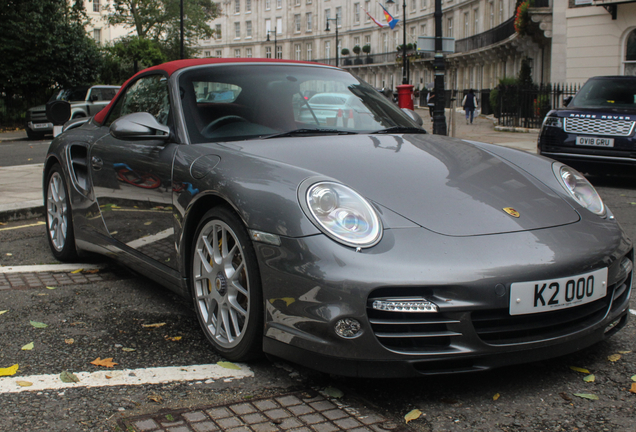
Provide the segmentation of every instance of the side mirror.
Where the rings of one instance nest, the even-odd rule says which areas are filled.
[[[572,96],[568,96],[563,98],[563,103],[566,108],[569,105],[573,98]]]
[[[120,139],[144,139],[167,140],[170,138],[170,127],[160,124],[152,114],[144,112],[129,114],[118,119],[113,122],[110,127],[110,134],[114,137]]]
[[[423,126],[423,121],[421,117],[414,111],[407,108],[402,108],[402,111],[412,120],[420,126]]]

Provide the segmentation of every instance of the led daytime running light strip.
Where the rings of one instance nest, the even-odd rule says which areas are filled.
[[[438,306],[431,302],[426,300],[408,301],[410,300],[375,300],[372,305],[373,309],[378,310],[401,312],[438,312]]]

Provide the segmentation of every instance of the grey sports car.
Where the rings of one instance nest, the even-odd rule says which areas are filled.
[[[192,298],[201,327],[214,348],[228,360],[245,361],[265,353],[340,375],[391,377],[478,370],[553,357],[579,350],[609,337],[626,323],[633,271],[633,245],[591,185],[581,174],[562,163],[503,147],[430,135],[418,125],[415,113],[399,109],[370,86],[344,70],[314,63],[250,59],[208,59],[171,62],[142,71],[128,81],[108,107],[91,119],[73,123],[50,146],[44,169],[44,197],[47,210],[47,233],[52,252],[59,260],[73,260],[87,252],[101,253],[117,259],[160,284]],[[298,115],[312,109],[302,96],[309,92],[353,95],[365,120],[335,118],[326,126],[313,116]]]

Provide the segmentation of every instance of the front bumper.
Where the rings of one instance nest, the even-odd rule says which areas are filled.
[[[52,123],[48,122],[45,122],[41,123],[29,121],[27,124],[27,127],[34,132],[41,133],[52,133],[54,128]]]
[[[299,239],[284,239],[280,247],[256,244],[263,284],[266,315],[264,351],[319,370],[342,375],[391,377],[479,370],[554,357],[579,350],[602,340],[626,323],[633,271],[620,266],[624,258],[633,262],[632,244],[615,222],[590,223],[585,221],[556,228],[488,236],[462,237],[441,236],[423,229],[386,230],[382,243],[359,254],[320,235]],[[512,317],[508,314],[511,283],[576,275],[603,267],[608,267],[608,294],[602,299],[589,304],[559,311]],[[386,320],[370,307],[373,297],[423,297],[435,302],[440,310],[435,314],[402,314],[393,321],[394,334],[387,336]],[[360,336],[345,340],[334,332],[335,323],[342,318],[354,318],[362,324]],[[606,333],[606,327],[617,321],[616,325]]]

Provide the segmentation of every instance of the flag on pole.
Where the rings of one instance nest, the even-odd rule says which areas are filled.
[[[399,19],[395,19],[384,7],[381,3],[380,5],[384,12],[385,18],[387,22],[389,27],[392,29],[394,29],[394,28],[399,21]]]
[[[363,8],[362,8],[364,11],[375,24],[383,28],[388,26],[388,24],[383,24],[378,21],[367,11]]]

